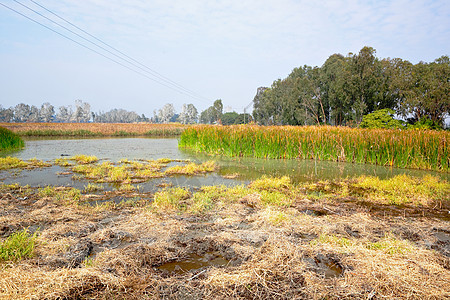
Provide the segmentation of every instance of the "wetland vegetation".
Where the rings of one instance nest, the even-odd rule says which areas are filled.
[[[176,124],[156,124],[142,123],[138,124],[130,123],[49,123],[0,123],[0,126],[7,128],[21,136],[30,136],[35,137],[39,136],[46,137],[85,137],[132,136],[147,136],[170,137],[179,136],[188,125]]]
[[[286,174],[277,176],[262,168],[260,175],[248,180],[239,180],[240,174],[220,173],[221,163],[213,161],[220,156],[206,156],[199,160],[189,160],[175,152],[166,157],[159,153],[154,157],[116,159],[116,154],[107,159],[89,153],[64,156],[52,152],[53,159],[32,158],[0,157],[0,177],[4,183],[0,185],[0,298],[23,299],[108,299],[115,298],[138,299],[149,298],[198,299],[202,298],[237,299],[373,299],[377,298],[444,299],[450,295],[450,230],[450,185],[444,172],[425,172],[419,177],[401,174],[384,178],[367,174],[343,178],[296,181]],[[71,177],[72,184],[51,184],[27,185],[21,182],[26,174],[42,170],[57,172],[56,177]],[[270,150],[284,144],[274,128],[268,126],[263,134],[256,131],[258,127],[249,127],[246,132],[263,146],[262,136],[266,137],[266,147]],[[215,183],[208,185],[206,179],[214,174],[237,178],[230,184]],[[324,150],[332,145],[326,143],[326,131],[339,128],[320,127],[310,139],[321,137]],[[184,185],[168,180],[182,177],[198,179],[199,185]],[[224,127],[245,145],[241,127]],[[219,141],[221,126],[203,127],[211,136]],[[295,136],[290,127],[278,127],[279,131]],[[145,188],[146,183],[158,181],[153,191]],[[191,127],[184,132],[203,134],[197,127]],[[304,159],[309,159],[318,143],[314,145]],[[226,154],[224,150],[215,150],[214,154]],[[222,147],[229,140],[221,139]],[[54,147],[54,143],[44,143],[49,147]]]
[[[20,136],[7,129],[3,127],[0,127],[0,151],[7,151],[19,149],[23,147],[24,147],[24,142],[20,137]]]
[[[363,129],[343,127],[321,126],[305,126],[301,127],[287,126],[249,126],[192,126],[185,130],[180,139],[180,146],[211,154],[231,156],[245,156],[274,159],[306,159],[340,161],[356,163],[364,163],[405,168],[413,168],[446,171],[450,170],[450,158],[449,153],[450,133],[446,131],[414,130]]]

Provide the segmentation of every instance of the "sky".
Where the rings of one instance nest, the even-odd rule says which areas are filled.
[[[305,65],[321,66],[330,55],[356,53],[365,46],[374,47],[378,58],[397,57],[416,63],[420,61],[430,62],[443,55],[450,55],[450,0],[408,0],[379,1],[347,0],[314,1],[292,0],[228,0],[222,1],[186,0],[0,0],[0,89],[0,104],[5,108],[21,103],[38,106],[47,101],[55,106],[72,105],[78,99],[90,103],[92,111],[97,112],[120,108],[151,116],[166,103],[172,103],[179,114],[183,104],[193,103],[200,112],[213,104],[214,100],[221,98],[225,109],[241,113],[252,101],[258,87],[271,85],[274,80],[287,77],[293,68]],[[99,48],[19,4],[21,3],[103,47]],[[98,39],[94,39],[44,9],[39,4]],[[50,30],[17,13],[21,13],[55,31]],[[103,44],[99,40],[117,49],[120,53]],[[91,48],[81,46],[72,40]],[[5,5],[17,11],[11,11]],[[66,38],[54,32],[64,34]]]

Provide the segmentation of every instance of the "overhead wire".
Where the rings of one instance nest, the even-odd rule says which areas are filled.
[[[72,30],[45,16],[24,4],[14,0],[17,3],[53,23],[65,29],[75,35],[116,57],[141,70],[145,73],[136,70],[127,65],[100,52],[54,29],[11,7],[0,2],[0,5],[45,28],[93,52],[123,67],[172,90],[198,100],[206,101],[206,98],[198,95],[173,81],[165,77],[146,66],[136,61],[139,64],[152,71],[150,72],[130,61],[118,55],[96,43],[89,40]],[[103,44],[134,61],[134,59],[119,51],[113,47],[103,42]],[[69,22],[73,26],[98,40],[94,36],[79,28],[75,25]],[[45,8],[34,1],[30,0],[32,2],[45,9]],[[156,79],[147,75],[150,74],[158,79]]]
[[[47,8],[33,0],[29,0],[43,9],[72,26],[104,45],[143,67],[156,76],[161,78],[186,91],[203,99],[208,100],[208,99],[183,86],[179,84],[167,77],[161,74],[155,70],[142,63],[107,43],[91,34],[85,30],[81,28],[75,24],[64,18]]]

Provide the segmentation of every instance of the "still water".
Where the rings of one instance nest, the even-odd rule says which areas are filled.
[[[244,184],[263,175],[281,176],[288,175],[295,182],[299,182],[323,180],[334,180],[363,175],[370,175],[387,178],[402,174],[420,177],[430,174],[449,180],[450,174],[418,170],[393,168],[380,166],[348,163],[307,160],[273,160],[249,158],[232,158],[200,154],[184,149],[178,148],[178,139],[136,138],[89,138],[87,139],[29,139],[25,141],[26,145],[24,149],[19,151],[0,154],[2,156],[11,155],[25,160],[35,158],[40,160],[49,161],[66,156],[72,156],[77,154],[94,155],[103,161],[107,160],[116,162],[124,158],[131,160],[167,158],[174,159],[187,159],[199,163],[209,160],[214,160],[220,166],[219,170],[215,173],[204,176],[179,176],[152,180],[140,185],[142,191],[154,191],[159,184],[171,184],[180,186],[195,187],[222,184],[229,185]],[[0,172],[0,181],[11,183],[29,184],[30,186],[65,185],[81,188],[88,183],[82,180],[72,180],[72,174],[64,174],[65,169],[58,166],[28,171],[6,171]]]

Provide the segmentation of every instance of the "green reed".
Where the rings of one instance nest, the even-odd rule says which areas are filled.
[[[449,149],[450,133],[445,131],[401,130],[371,129],[365,129],[325,126],[307,126],[303,127],[285,126],[267,126],[267,127],[239,125],[240,126],[194,126],[186,129],[180,137],[179,146],[192,149],[196,151],[219,155],[282,159],[311,159],[363,163],[408,168],[439,170],[448,172],[450,168]]]
[[[5,128],[1,127],[0,128],[0,151],[20,149],[20,148],[24,147],[24,142],[20,137],[20,136]]]

